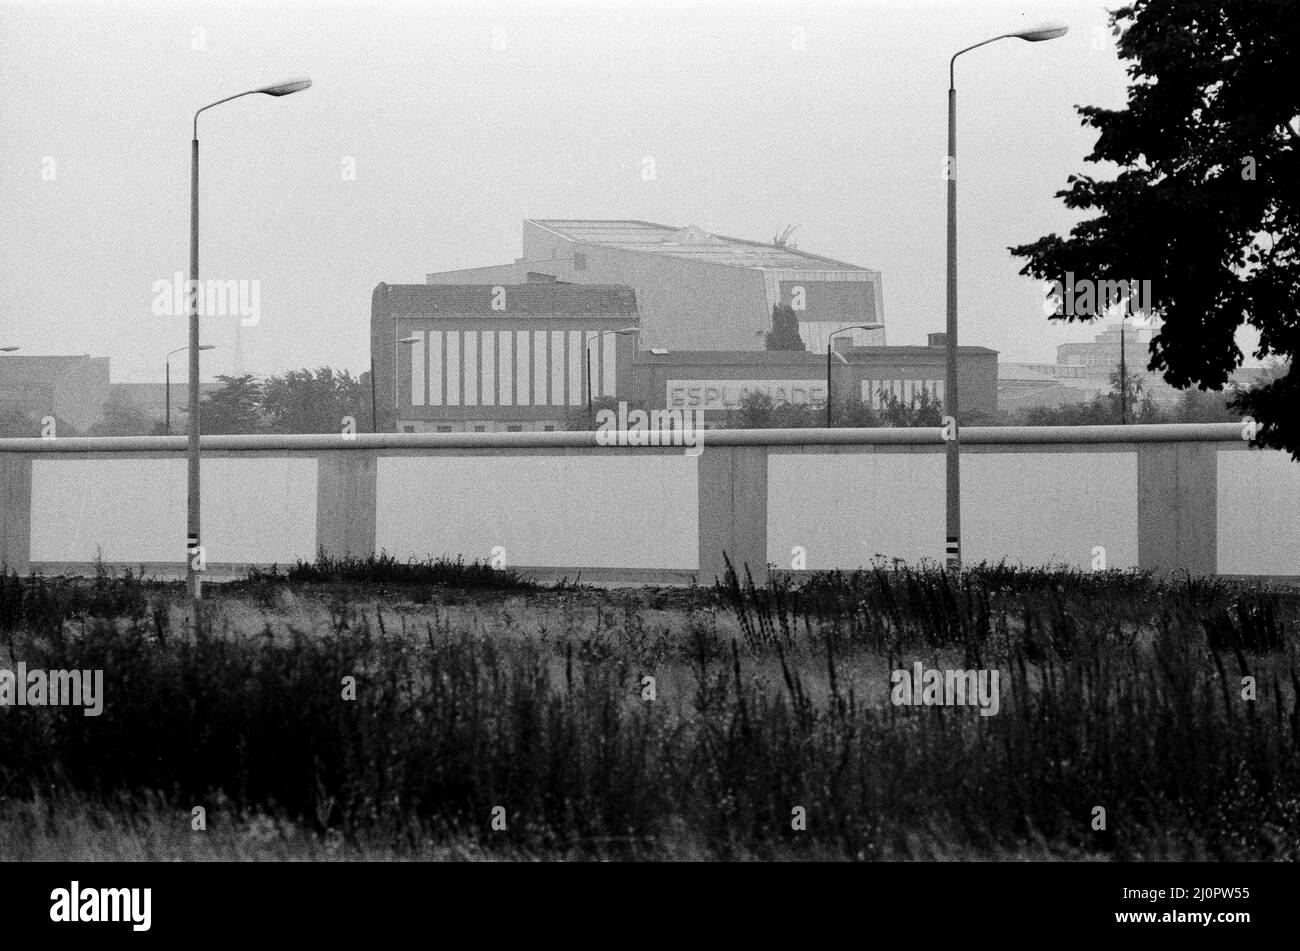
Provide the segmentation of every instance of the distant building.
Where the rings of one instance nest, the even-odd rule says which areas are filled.
[[[1054,365],[1032,365],[1001,362],[998,366],[997,397],[999,410],[1010,412],[1034,408],[1052,408],[1089,402],[1103,391],[1080,385],[1069,385],[1086,379],[1082,372],[1072,376],[1050,372],[1054,370],[1081,370],[1085,368],[1058,367]]]
[[[134,408],[149,420],[162,421],[166,420],[167,388],[166,383],[111,383],[109,398]],[[184,368],[179,372],[173,367],[172,380],[170,389],[172,432],[179,435],[185,431],[188,402],[188,377]],[[200,381],[200,399],[220,389],[223,384],[215,381]]]
[[[614,284],[632,287],[639,305],[642,331],[639,347],[707,351],[762,351],[774,304],[789,303],[799,317],[801,333],[809,350],[824,353],[829,333],[852,324],[885,323],[880,272],[787,247],[712,234],[697,226],[678,227],[636,220],[592,220],[548,219],[523,221],[522,257],[513,263],[427,274],[428,284],[521,284],[533,277],[582,284]],[[844,334],[853,344],[884,346],[886,333],[882,329]]]
[[[824,352],[708,351],[638,347],[637,335],[609,332],[637,328],[642,319],[634,290],[620,285],[567,284],[535,273],[523,284],[472,284],[378,285],[373,293],[371,322],[375,401],[379,431],[439,432],[560,430],[584,423],[587,413],[587,351],[591,351],[591,396],[639,403],[648,409],[701,409],[710,423],[722,423],[748,392],[763,391],[779,402],[824,407],[827,396],[826,358]],[[836,403],[855,397],[878,409],[893,396],[906,405],[919,401],[924,393],[942,401],[947,357],[940,334],[926,347],[855,347],[838,338],[831,376]],[[982,347],[958,348],[964,412],[993,412],[997,406],[997,353]]]
[[[791,352],[639,351],[633,368],[637,396],[646,408],[695,409],[703,411],[705,422],[723,422],[728,412],[739,408],[748,394],[765,393],[776,403],[804,404],[814,408],[824,408],[828,395],[825,353]],[[878,410],[895,396],[902,405],[914,405],[926,394],[942,402],[945,388],[946,350],[941,346],[919,347],[841,347],[831,365],[830,397],[837,407],[854,398]],[[997,352],[984,347],[958,347],[958,377],[963,413],[993,413],[997,408]]]
[[[372,295],[371,337],[377,428],[381,431],[439,432],[560,430],[586,413],[588,358],[593,398],[630,396],[635,335],[606,333],[640,326],[636,294],[627,286],[560,283],[539,275],[540,279],[519,284],[379,284]]]
[[[19,354],[0,354],[0,411],[26,416],[39,424],[45,417],[50,416],[82,433],[101,417],[109,394],[109,358],[88,356],[31,355]]]
[[[0,354],[0,413],[27,417],[38,425],[48,415],[83,435],[104,417],[109,402],[132,407],[148,420],[162,422],[166,415],[166,383],[111,383],[110,357]],[[174,372],[171,390],[173,432],[182,432],[188,404],[187,380]],[[205,381],[200,384],[201,394],[205,395],[221,387],[221,383]],[[30,435],[41,435],[38,429]]]
[[[1126,375],[1140,383],[1142,399],[1149,395],[1157,406],[1168,408],[1178,403],[1185,391],[1170,386],[1159,373],[1148,371],[1151,340],[1159,330],[1159,322],[1124,322],[1122,334],[1120,321],[1111,321],[1089,342],[1066,343],[1057,346],[1057,364],[1000,364],[999,369],[999,404],[1001,409],[1010,410],[1032,406],[1056,406],[1087,402],[1114,389],[1111,376],[1119,371],[1122,338]],[[1260,368],[1240,368],[1229,377],[1231,383],[1249,387],[1268,372]]]

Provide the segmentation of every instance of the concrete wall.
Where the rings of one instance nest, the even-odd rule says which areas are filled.
[[[508,565],[550,577],[581,572],[586,580],[711,581],[723,571],[723,553],[761,578],[772,568],[855,569],[879,558],[941,562],[944,548],[944,445],[937,429],[709,431],[698,457],[679,448],[599,446],[593,433],[378,434],[354,436],[204,437],[202,543],[214,578],[253,565],[312,558],[318,547],[335,554],[386,551],[400,557],[463,556],[467,561],[502,556]],[[1235,423],[1179,426],[968,428],[962,432],[963,549],[967,560],[1092,567],[1101,553],[1108,568],[1300,578],[1300,466],[1281,453],[1247,448]],[[183,437],[144,437],[117,439],[0,440],[0,560],[17,571],[86,571],[96,557],[170,577],[180,573],[185,540]]]

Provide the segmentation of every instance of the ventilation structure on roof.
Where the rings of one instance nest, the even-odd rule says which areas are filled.
[[[688,244],[706,244],[717,243],[717,239],[700,227],[695,225],[690,225],[671,234],[663,243]]]

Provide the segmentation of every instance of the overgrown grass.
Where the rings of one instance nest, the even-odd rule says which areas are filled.
[[[313,562],[298,561],[287,569],[282,577],[274,567],[270,572],[253,572],[249,580],[274,581],[281,577],[290,582],[303,583],[341,583],[392,585],[429,585],[474,588],[531,590],[540,587],[509,568],[494,568],[490,563],[477,561],[466,563],[462,556],[453,561],[449,558],[400,560],[384,552],[365,556],[333,555],[321,550]]]
[[[955,574],[937,569],[875,570],[756,585],[731,573],[725,585],[690,593],[671,630],[653,636],[629,615],[621,629],[587,621],[557,634],[483,633],[434,610],[418,630],[395,631],[365,608],[332,611],[329,627],[241,635],[223,627],[221,597],[176,624],[175,594],[109,578],[86,585],[9,577],[0,586],[0,629],[7,631],[9,659],[44,668],[104,668],[107,697],[102,717],[85,717],[79,708],[0,708],[0,801],[19,820],[38,789],[120,815],[124,802],[149,803],[153,823],[188,823],[191,807],[288,823],[311,843],[340,841],[355,852],[596,858],[931,858],[1019,856],[1262,859],[1300,859],[1300,720],[1295,651],[1300,594],[1224,583],[1167,583],[1139,573],[1086,574],[983,566]],[[972,708],[894,706],[889,699],[889,673],[920,661],[928,667],[998,668],[1002,709],[986,718]],[[611,595],[569,591],[578,612],[607,613]],[[371,568],[361,566],[311,575],[360,581]],[[806,809],[806,831],[791,828],[794,808]],[[1092,828],[1096,806],[1106,809],[1106,830]],[[1243,677],[1254,678],[1255,699],[1243,700]],[[492,828],[495,808],[505,809],[506,830]],[[391,583],[402,567],[372,569]]]

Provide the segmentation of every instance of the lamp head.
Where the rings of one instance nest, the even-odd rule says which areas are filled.
[[[1025,30],[1015,32],[1009,35],[1033,42],[1038,42],[1058,38],[1066,34],[1069,29],[1068,25],[1053,22],[1041,24]]]
[[[304,77],[292,79],[256,90],[257,92],[278,97],[294,93],[306,89],[312,85],[311,79]]]

